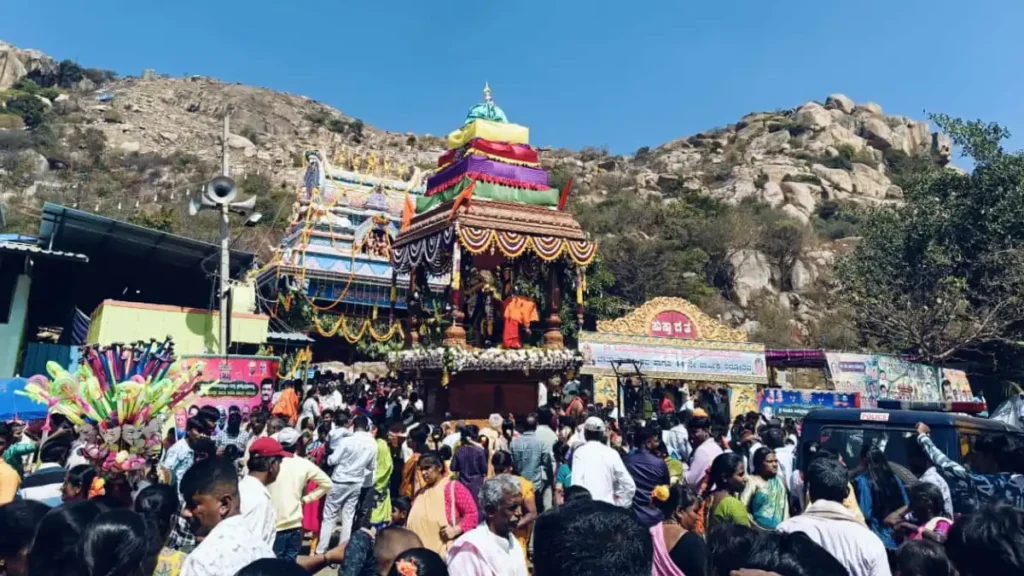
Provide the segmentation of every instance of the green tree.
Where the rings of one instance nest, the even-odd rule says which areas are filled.
[[[806,228],[799,223],[789,219],[781,219],[767,224],[762,231],[758,246],[779,270],[781,287],[784,291],[791,289],[791,274],[796,263],[803,250],[806,239]]]
[[[32,129],[43,123],[46,111],[46,106],[40,99],[33,95],[25,94],[20,94],[6,99],[6,106],[8,111],[21,117],[26,127]]]
[[[863,227],[863,240],[838,266],[837,277],[842,284],[841,301],[849,307],[859,331],[889,350],[912,353],[925,362],[941,362],[960,355],[1000,347],[1019,350],[1024,329],[1024,192],[1024,154],[1004,152],[1000,142],[1010,134],[1001,126],[938,115],[931,117],[976,164],[972,174],[962,174],[952,170],[934,170],[907,180],[904,206],[875,211]]]

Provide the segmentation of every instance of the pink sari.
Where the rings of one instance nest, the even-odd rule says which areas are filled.
[[[319,499],[302,505],[303,518],[302,521],[302,529],[318,535],[320,531],[321,521],[326,498]],[[316,464],[320,465],[324,455],[326,447],[321,443],[307,453],[307,458]],[[308,494],[317,488],[316,482],[311,481],[306,485],[304,493]]]
[[[652,576],[686,576],[675,564],[671,558],[665,542],[662,523],[659,523],[649,529],[653,545],[653,551]]]

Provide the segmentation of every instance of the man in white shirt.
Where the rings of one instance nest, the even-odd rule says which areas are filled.
[[[239,481],[240,513],[249,525],[255,535],[263,539],[269,546],[273,547],[276,535],[277,518],[275,509],[267,486],[275,482],[280,472],[282,459],[293,455],[284,450],[281,444],[273,439],[265,437],[256,440],[250,447],[250,458],[248,462],[248,474]]]
[[[349,436],[341,438],[332,447],[332,452],[328,458],[328,465],[335,467],[331,477],[332,487],[325,504],[321,531],[316,553],[323,554],[328,546],[340,513],[342,525],[340,542],[348,541],[353,527],[352,525],[362,489],[372,487],[374,477],[376,470],[377,442],[369,432],[369,422],[367,416],[359,415],[353,418],[353,433]]]
[[[848,471],[842,463],[832,458],[817,458],[809,464],[805,476],[812,504],[802,514],[785,521],[777,527],[777,531],[787,533],[802,532],[833,555],[848,571],[851,576],[891,576],[886,550],[881,540],[862,523],[842,504],[849,492]]]
[[[917,438],[912,436],[906,440],[908,467],[913,474],[919,477],[920,481],[935,485],[940,491],[943,497],[945,517],[953,519],[954,515],[951,493],[948,483],[940,474],[924,450],[918,442]]]
[[[180,576],[229,576],[256,560],[275,557],[272,548],[261,538],[254,536],[249,526],[239,512],[240,502],[237,473],[233,462],[222,458],[212,457],[197,463],[186,472],[180,483],[180,490],[185,502],[182,516],[189,522],[194,533],[202,541],[187,557],[182,565]]]
[[[523,497],[520,482],[512,475],[502,474],[487,480],[482,487],[479,498],[483,521],[474,529],[460,536],[454,543],[447,556],[448,573],[460,575],[529,576],[524,552],[513,532],[522,516]]]
[[[669,414],[664,417],[666,428],[662,432],[662,439],[668,451],[669,455],[683,463],[688,463],[692,448],[689,441],[687,430],[685,425],[680,423],[678,417],[674,414]]]
[[[631,507],[636,488],[634,481],[626,469],[618,452],[604,444],[605,423],[599,418],[591,417],[584,422],[583,431],[585,443],[574,450],[572,458],[572,485],[586,487],[594,500],[602,501],[626,508]]]

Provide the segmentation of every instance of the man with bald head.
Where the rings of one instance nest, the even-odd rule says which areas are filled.
[[[396,558],[404,552],[410,549],[423,547],[422,541],[415,533],[407,529],[399,527],[389,527],[381,530],[376,536],[374,550],[379,576],[385,576],[389,573]]]

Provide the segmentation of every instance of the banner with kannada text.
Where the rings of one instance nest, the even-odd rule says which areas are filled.
[[[653,378],[680,379],[749,383],[767,383],[767,371],[763,350],[722,349],[704,348],[695,346],[661,345],[646,342],[659,339],[649,338],[642,342],[632,343],[627,340],[611,341],[598,334],[584,332],[580,334],[579,349],[585,359],[580,373],[596,375],[614,375],[613,362],[624,360],[634,360],[646,376]]]

